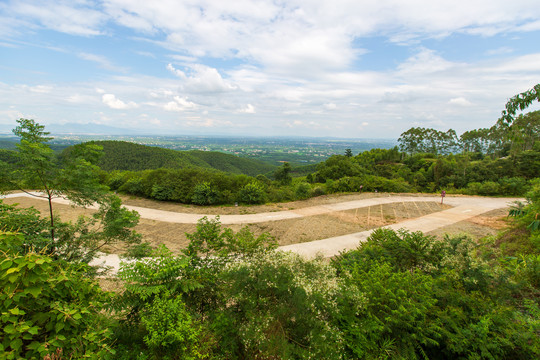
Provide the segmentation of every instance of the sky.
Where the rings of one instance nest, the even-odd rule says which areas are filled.
[[[460,135],[463,131],[493,126],[509,98],[540,83],[540,7],[537,0],[406,0],[127,0],[0,0],[0,130],[13,128],[17,118],[31,118],[44,125],[78,123],[130,129],[150,134],[175,135],[304,136],[358,138],[395,138],[411,127],[426,127],[445,131],[452,128]],[[537,103],[528,110],[540,108]]]

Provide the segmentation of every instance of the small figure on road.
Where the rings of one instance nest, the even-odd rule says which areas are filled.
[[[442,190],[441,195],[441,204],[443,204],[443,200],[446,195],[446,191],[444,190]]]

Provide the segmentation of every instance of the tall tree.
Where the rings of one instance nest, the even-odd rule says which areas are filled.
[[[526,115],[521,114],[517,117],[509,128],[509,136],[512,143],[512,153],[517,153],[528,150],[532,150],[536,142],[540,141],[540,111],[535,111],[524,114]]]
[[[67,158],[61,165],[48,143],[52,138],[47,135],[51,134],[45,131],[45,127],[30,119],[22,119],[16,120],[19,125],[12,132],[20,138],[20,142],[17,146],[17,163],[9,165],[4,163],[3,183],[13,189],[17,189],[32,196],[47,199],[49,207],[51,244],[54,249],[55,233],[55,223],[53,211],[53,199],[64,196],[77,205],[87,205],[102,200],[107,188],[99,183],[99,169],[95,164],[99,158],[100,148],[96,146],[79,146],[71,157]]]
[[[291,165],[287,162],[286,162],[274,172],[274,177],[276,181],[283,185],[288,185],[292,182],[292,178],[290,174],[291,170]]]

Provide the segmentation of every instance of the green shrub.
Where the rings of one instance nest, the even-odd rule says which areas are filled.
[[[194,322],[191,316],[186,309],[185,305],[179,296],[173,297],[166,293],[154,300],[147,310],[142,313],[141,322],[145,329],[146,333],[144,337],[144,341],[152,353],[152,358],[161,359],[183,359],[188,360],[204,358],[199,349],[200,345],[201,329],[199,325]]]
[[[313,197],[321,196],[326,194],[324,187],[320,186],[315,186],[317,187],[313,188],[311,195]]]
[[[164,187],[160,185],[156,184],[152,185],[151,198],[162,201],[171,200],[173,192],[172,188],[168,187]]]
[[[96,283],[85,277],[85,270],[62,261],[55,261],[49,257],[31,252],[21,255],[11,252],[4,246],[8,243],[21,243],[25,241],[21,235],[0,232],[0,250],[3,254],[3,258],[0,262],[0,329],[0,353],[3,359],[40,359],[49,354],[61,354],[66,358],[104,358],[113,353],[109,343],[112,334],[105,317],[105,308],[108,298],[100,289]]]
[[[310,197],[311,195],[311,188],[310,184],[305,182],[302,182],[297,185],[295,190],[295,194],[298,199],[306,199]]]
[[[264,190],[263,186],[256,182],[252,182],[247,184],[241,188],[238,195],[240,202],[248,204],[260,204],[265,202],[266,198],[266,194]]]
[[[343,359],[343,340],[334,320],[337,309],[336,299],[340,291],[339,283],[333,270],[324,259],[306,260],[296,254],[281,252],[269,252],[261,256],[257,256],[247,261],[237,261],[230,264],[220,276],[223,281],[222,288],[223,294],[228,300],[226,306],[215,313],[214,330],[219,340],[220,352],[227,358],[264,359]]]
[[[150,243],[148,242],[141,242],[143,243],[133,245],[129,247],[124,255],[125,257],[133,259],[140,259],[151,256],[153,251],[153,249]]]
[[[500,178],[499,183],[501,188],[500,190],[501,194],[506,195],[510,195],[517,196],[524,195],[527,190],[527,182],[524,178],[516,177],[505,177],[501,179]]]
[[[214,189],[208,182],[202,182],[204,183],[197,184],[193,190],[193,194],[191,199],[194,204],[201,205],[210,205],[218,203],[220,200],[220,195],[218,191]]]

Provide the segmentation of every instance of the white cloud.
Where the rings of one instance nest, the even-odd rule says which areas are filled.
[[[403,63],[399,65],[398,70],[403,74],[420,73],[424,75],[428,73],[440,72],[445,71],[450,69],[457,65],[446,60],[434,51],[426,48],[422,48],[418,53],[413,56],[409,58]]]
[[[456,97],[458,98],[454,98],[450,99],[448,103],[453,105],[464,106],[471,106],[472,104],[470,101],[463,97]]]
[[[121,110],[125,109],[129,109],[138,107],[139,106],[135,103],[131,101],[127,103],[126,103],[121,100],[116,98],[117,97],[113,94],[103,94],[102,98],[102,102],[108,106],[113,109]]]
[[[99,55],[88,53],[80,52],[82,53],[77,54],[78,57],[84,60],[85,60],[97,63],[101,68],[111,71],[122,72],[126,72],[126,69],[123,68],[115,65],[110,62],[106,57]]]
[[[119,111],[138,107],[148,115],[147,119],[160,119],[159,126],[171,126],[187,115],[212,114],[189,120],[193,126],[218,128],[227,122],[255,131],[264,126],[278,134],[286,131],[281,118],[314,134],[327,135],[366,136],[361,130],[356,134],[342,129],[357,129],[369,123],[374,136],[393,136],[412,124],[452,124],[458,131],[493,124],[508,98],[531,87],[540,76],[540,55],[507,39],[523,35],[517,32],[540,30],[540,9],[534,0],[486,0],[449,2],[386,0],[309,0],[269,1],[265,0],[211,1],[156,1],[108,0],[102,2],[57,0],[49,3],[36,0],[6,0],[0,5],[0,34],[10,34],[3,40],[18,47],[2,48],[7,51],[30,46],[43,51],[58,47],[58,38],[48,38],[41,47],[17,40],[17,36],[39,39],[46,38],[43,28],[94,38],[66,41],[64,54],[74,54],[105,69],[126,72],[123,76],[91,73],[66,85],[70,70],[58,76],[63,80],[54,81],[52,68],[15,69],[15,65],[0,60],[0,65],[12,72],[0,82],[0,97],[5,104],[14,104],[26,114],[40,114],[53,122],[56,112],[69,119],[76,103],[81,117],[102,117],[109,124],[122,117]],[[486,37],[498,33],[505,35],[494,39],[491,51],[480,50],[470,56],[445,47],[461,34],[466,42],[473,34]],[[121,62],[125,69],[111,62],[124,52],[134,57]],[[111,108],[98,115],[94,107],[100,100]],[[113,56],[108,53],[110,46],[122,40],[122,47]],[[35,84],[16,74],[35,74]],[[389,56],[379,67],[374,57]],[[93,46],[100,41],[105,43],[95,55]],[[186,131],[186,123],[181,121],[177,131]],[[328,118],[329,109],[340,114]],[[237,116],[242,113],[258,114],[254,116]],[[43,83],[55,84],[49,90]],[[8,27],[1,21],[10,18]],[[165,69],[175,76],[163,75]],[[364,48],[372,51],[368,57]]]
[[[174,96],[174,101],[169,102],[164,105],[164,110],[169,111],[174,111],[181,112],[187,110],[195,109],[197,106],[196,104],[190,101],[186,98],[182,98],[178,96]]]
[[[249,104],[246,105],[246,106],[242,108],[237,110],[237,112],[241,113],[252,114],[256,113],[255,107],[253,105]]]
[[[52,86],[42,85],[36,85],[38,86],[33,86],[28,89],[32,92],[39,93],[50,93],[53,89],[53,87]]]
[[[192,127],[213,128],[218,127],[228,127],[233,126],[235,125],[231,121],[227,121],[209,118],[205,118],[191,117],[186,123],[187,126]]]
[[[501,47],[489,50],[486,53],[486,55],[490,56],[495,55],[503,55],[513,53],[515,50],[512,48],[507,46],[503,46]]]
[[[27,0],[13,0],[5,7],[10,15],[19,17],[31,20],[36,21],[43,27],[61,32],[75,35],[90,36],[99,35],[103,33],[100,27],[109,16],[93,8],[91,3],[84,1],[78,1],[60,0],[47,2]]]
[[[188,65],[187,69],[189,72],[187,73],[172,66],[172,64],[168,64],[167,69],[182,80],[182,86],[185,91],[200,93],[217,93],[229,91],[237,89],[237,86],[223,79],[219,72],[214,68],[199,64],[192,64]]]
[[[328,103],[324,104],[325,109],[329,110],[333,110],[337,109],[337,105],[334,103]]]

